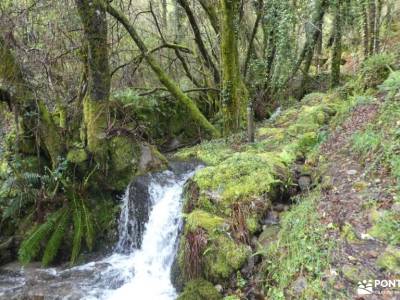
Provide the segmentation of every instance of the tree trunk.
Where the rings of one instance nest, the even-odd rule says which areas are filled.
[[[322,36],[323,20],[327,4],[327,0],[318,0],[315,5],[314,12],[311,22],[313,22],[306,27],[307,39],[305,47],[304,63],[303,76],[301,86],[300,99],[303,97],[306,91],[309,79],[308,73],[311,66],[312,61],[316,47],[319,41],[322,40]],[[309,28],[307,31],[307,27]]]
[[[35,153],[36,145],[46,154],[51,162],[53,167],[57,166],[59,158],[65,150],[64,143],[61,138],[59,131],[46,107],[42,101],[36,100],[25,79],[21,69],[14,56],[9,46],[0,34],[0,37],[0,73],[0,80],[15,91],[14,95],[10,96],[10,100],[14,100],[10,104],[16,114],[17,126],[20,130],[19,134],[22,138],[18,141],[16,151],[22,153],[31,154]]]
[[[241,79],[239,65],[238,42],[237,32],[238,26],[239,4],[239,0],[221,0],[221,49],[222,79],[222,84],[223,90],[222,94],[224,109],[225,125],[225,129],[227,132],[236,131],[240,128],[246,117],[246,110],[248,99],[248,92]]]
[[[99,163],[107,161],[107,149],[105,137],[105,132],[107,128],[108,107],[108,103],[110,92],[110,73],[108,57],[106,12],[101,0],[75,0],[76,5],[83,25],[85,40],[88,46],[88,90],[83,102],[84,124],[86,131],[87,149],[94,154]]]
[[[361,0],[362,17],[363,35],[364,58],[365,60],[369,55],[369,43],[370,37],[369,32],[368,11],[366,1],[368,0]]]
[[[375,53],[379,53],[380,51],[380,31],[381,23],[382,5],[382,0],[377,0],[376,13],[375,24],[374,43],[374,49]]]
[[[127,18],[121,13],[113,7],[111,5],[107,5],[107,12],[111,15],[121,23],[125,28],[139,49],[149,65],[154,72],[157,76],[160,81],[173,96],[184,105],[188,111],[190,115],[198,124],[202,128],[209,134],[213,136],[219,136],[218,132],[215,128],[204,116],[193,101],[180,89],[176,82],[173,81],[159,65],[148,50],[146,46],[140,37],[137,33],[135,29],[129,22]]]
[[[369,0],[369,30],[371,38],[370,37],[369,44],[369,51],[370,55],[374,54],[374,45],[375,35],[376,9],[375,0]]]
[[[192,29],[195,39],[196,44],[200,52],[200,53],[204,60],[206,67],[212,72],[216,86],[220,83],[220,78],[219,71],[212,59],[212,58],[208,52],[206,47],[203,41],[202,36],[195,17],[189,5],[187,0],[178,0],[178,2],[182,7],[185,11]]]
[[[340,81],[340,68],[341,64],[342,44],[341,40],[342,38],[342,34],[341,1],[343,0],[335,0],[334,6],[335,14],[333,26],[334,26],[334,44],[332,50],[332,54],[331,77],[331,87],[335,87],[339,85]]]
[[[220,27],[217,10],[215,5],[214,5],[213,1],[207,0],[199,0],[199,2],[202,7],[205,11],[216,34],[218,35],[220,32]]]

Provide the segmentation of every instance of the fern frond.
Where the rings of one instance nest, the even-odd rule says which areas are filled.
[[[73,217],[74,235],[72,248],[71,257],[70,261],[71,265],[75,263],[77,259],[80,252],[81,244],[84,231],[83,224],[82,211],[81,206],[76,205],[76,206],[73,213]]]
[[[40,244],[42,240],[46,239],[53,229],[57,221],[64,211],[61,209],[54,213],[49,216],[47,221],[39,226],[30,236],[23,241],[18,252],[19,259],[21,263],[26,264],[33,260],[38,254],[40,250]]]
[[[94,242],[94,232],[93,219],[91,213],[88,208],[83,202],[83,199],[82,202],[82,209],[83,217],[85,232],[85,236],[86,244],[90,251],[92,251]]]
[[[48,266],[54,259],[60,247],[70,219],[70,210],[67,208],[62,208],[63,212],[59,219],[53,232],[46,246],[42,260],[43,266]]]

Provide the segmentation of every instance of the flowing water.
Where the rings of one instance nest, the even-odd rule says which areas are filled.
[[[184,184],[195,173],[193,169],[182,171],[168,171],[148,176],[139,184],[128,187],[122,201],[121,212],[119,222],[119,240],[112,254],[102,259],[69,269],[43,269],[36,267],[21,268],[13,267],[0,271],[0,299],[19,299],[23,297],[42,296],[46,299],[110,299],[171,300],[176,299],[177,295],[170,278],[171,267],[175,257],[179,231],[181,224],[182,193]]]

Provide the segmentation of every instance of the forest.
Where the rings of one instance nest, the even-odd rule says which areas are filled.
[[[139,299],[144,300],[397,299],[399,293],[400,259],[400,1],[394,0],[0,0],[0,299]]]

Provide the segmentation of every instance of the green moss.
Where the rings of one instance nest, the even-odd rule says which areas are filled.
[[[375,218],[375,223],[372,227],[368,232],[371,236],[381,240],[387,242],[392,245],[400,245],[400,213],[393,211],[385,211]]]
[[[108,103],[105,101],[92,101],[88,95],[83,102],[83,111],[87,142],[88,150],[95,155],[99,163],[102,164],[106,161],[107,155],[107,148],[105,137],[106,139],[105,131],[107,127]]]
[[[194,180],[198,185],[201,191],[213,190],[219,193],[225,203],[225,207],[236,200],[243,199],[253,196],[258,196],[265,193],[271,192],[276,185],[280,182],[280,175],[289,177],[287,167],[280,157],[275,153],[264,153],[260,154],[254,153],[235,153],[229,158],[216,166],[204,168],[196,173]]]
[[[200,227],[206,230],[211,233],[223,225],[225,219],[210,214],[204,211],[197,209],[192,212],[186,216],[186,227],[189,231],[193,231],[197,228]]]
[[[342,272],[345,279],[353,283],[356,283],[363,280],[367,280],[373,277],[373,274],[361,266],[353,265],[344,265],[342,268]]]
[[[234,152],[225,142],[221,141],[214,141],[210,142],[206,142],[196,146],[189,148],[184,149],[180,151],[176,154],[176,158],[185,160],[192,159],[197,159],[211,166],[215,165],[223,161],[231,156]]]
[[[115,137],[111,139],[110,144],[111,156],[111,160],[113,164],[114,171],[120,172],[129,169],[136,170],[140,155],[140,149],[138,144],[133,142],[129,138],[118,136],[120,137]]]
[[[388,246],[384,253],[383,253],[378,257],[377,261],[377,265],[381,268],[395,274],[400,274],[400,250],[391,246]]]
[[[345,239],[350,243],[356,243],[360,242],[360,240],[357,235],[356,232],[351,224],[347,223],[343,226],[341,236]]]
[[[227,279],[233,272],[239,269],[245,262],[247,258],[251,253],[251,250],[245,245],[237,243],[225,234],[222,233],[212,239],[206,253],[204,255],[204,272],[208,280],[215,282]]]
[[[80,164],[87,160],[88,158],[87,152],[83,149],[76,148],[71,150],[70,150],[67,155],[67,160],[71,162],[76,164]]]
[[[251,216],[247,218],[246,219],[246,226],[250,233],[253,234],[258,231],[259,227],[260,229],[260,223],[259,225],[258,218],[255,216]]]
[[[203,279],[197,279],[191,281],[187,283],[183,292],[178,298],[177,300],[219,300],[223,298],[211,283]]]

